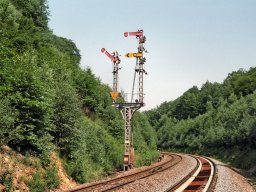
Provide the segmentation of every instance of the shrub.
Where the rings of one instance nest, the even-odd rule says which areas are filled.
[[[13,191],[13,178],[9,172],[5,172],[4,174],[0,176],[0,183],[4,185],[5,189],[5,192],[9,192]]]
[[[46,190],[46,184],[41,173],[35,173],[33,176],[32,180],[28,181],[28,186],[31,192],[42,192]]]
[[[45,174],[45,178],[47,186],[47,188],[52,189],[57,188],[59,186],[60,182],[60,180],[57,173],[58,173],[58,171],[56,167],[51,167],[47,169]]]

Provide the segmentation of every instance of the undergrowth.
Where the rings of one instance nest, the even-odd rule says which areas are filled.
[[[55,167],[49,167],[43,172],[38,172],[34,174],[32,179],[29,181],[27,181],[27,184],[31,192],[41,192],[46,190],[47,189],[54,189],[58,187],[60,183],[60,181],[57,174],[57,168]]]

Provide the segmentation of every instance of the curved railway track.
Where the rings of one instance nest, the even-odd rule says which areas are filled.
[[[195,156],[191,156],[194,157],[197,161],[197,166],[185,177],[173,186],[166,190],[165,192],[210,192],[214,190],[214,183],[216,179],[216,170],[214,164],[210,159],[203,157]]]
[[[164,171],[173,167],[178,164],[182,161],[182,155],[166,153],[162,153],[166,156],[170,156],[170,159],[155,166],[151,166],[146,169],[127,175],[98,182],[91,184],[86,184],[64,191],[67,192],[84,192],[91,191],[89,192],[95,191],[99,192],[108,191],[115,191],[119,189],[140,179],[143,179],[151,176],[157,173]],[[213,191],[215,176],[215,168],[213,163],[208,159],[204,157],[194,156],[190,156],[197,160],[197,164],[194,169],[190,172],[181,180],[170,187],[164,192],[182,192],[180,191],[189,192],[209,192]]]
[[[64,191],[67,192],[75,192],[82,191],[80,192],[94,191],[98,191],[96,192],[103,191],[113,191],[118,189],[137,180],[145,178],[168,169],[174,166],[179,163],[182,159],[182,156],[175,154],[163,153],[163,154],[171,157],[169,160],[158,165],[153,167],[150,167],[141,171],[135,173],[104,181],[88,185],[89,184],[81,185],[80,186]]]

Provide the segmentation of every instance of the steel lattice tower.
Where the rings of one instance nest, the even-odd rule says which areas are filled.
[[[124,120],[124,127],[125,131],[124,142],[124,156],[123,167],[125,171],[133,167],[134,163],[134,149],[133,145],[132,126],[132,118],[134,113],[139,109],[145,105],[144,100],[143,80],[144,74],[147,74],[144,68],[145,68],[144,64],[146,60],[143,56],[145,51],[144,45],[146,38],[143,33],[143,30],[139,30],[136,32],[125,32],[124,35],[126,37],[131,36],[135,36],[138,40],[138,44],[137,53],[126,53],[126,57],[136,57],[136,62],[134,76],[133,85],[132,89],[131,102],[123,102],[121,103],[117,102],[117,98],[121,95],[118,91],[118,86],[119,82],[118,77],[118,73],[119,69],[118,64],[120,64],[120,60],[117,51],[110,55],[103,47],[101,51],[107,55],[111,59],[113,63],[113,90],[111,93],[112,99],[112,103],[115,108],[119,109],[121,113]],[[134,99],[134,88],[137,75],[138,73],[138,99]]]

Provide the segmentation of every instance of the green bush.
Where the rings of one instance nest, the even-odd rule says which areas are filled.
[[[16,114],[14,109],[10,106],[10,101],[6,98],[2,99],[0,93],[0,144],[8,142],[9,138],[10,140],[9,134],[10,136],[10,131],[13,127]]]
[[[58,173],[58,171],[56,167],[51,167],[47,169],[45,174],[45,178],[48,190],[49,189],[53,189],[58,187],[60,183],[60,180],[57,173]]]
[[[37,158],[35,158],[27,153],[26,152],[24,159],[22,159],[21,163],[25,164],[24,165],[32,167],[37,169],[41,168],[41,161]]]
[[[152,164],[154,162],[156,162],[160,155],[160,153],[156,151],[143,151],[141,152],[137,152],[135,155],[135,164],[137,167],[142,166],[148,166]]]
[[[33,176],[32,180],[28,181],[28,186],[31,192],[41,192],[45,191],[47,186],[42,174],[40,173],[35,173]]]
[[[92,175],[95,170],[92,169],[91,164],[93,163],[89,162],[88,157],[82,156],[83,155],[73,158],[75,159],[69,160],[64,160],[65,169],[66,169],[68,175],[72,177],[76,181],[79,183],[84,183],[90,181],[92,178],[93,180]]]
[[[54,189],[58,187],[60,183],[59,176],[58,178],[57,172],[57,168],[55,167],[49,167],[44,171],[46,172],[38,172],[34,174],[32,179],[26,183],[31,191],[32,192],[42,192],[46,190],[47,189]]]
[[[0,183],[4,185],[5,192],[10,192],[14,191],[13,184],[13,178],[10,172],[5,172],[4,174],[0,175]]]

